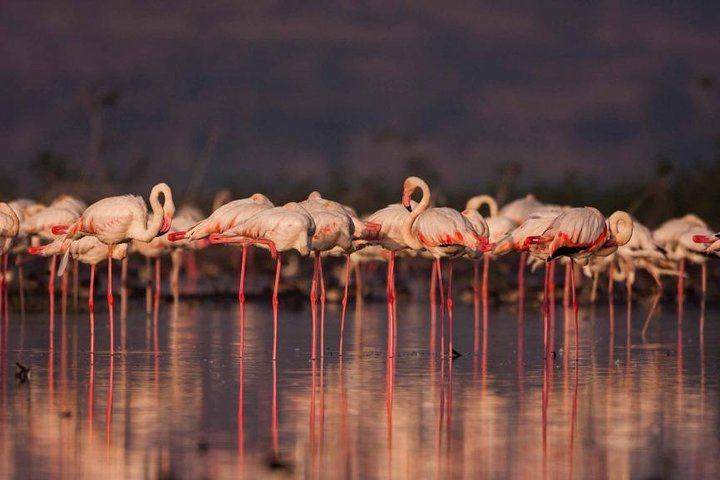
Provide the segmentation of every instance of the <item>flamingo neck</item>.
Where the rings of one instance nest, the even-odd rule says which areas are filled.
[[[467,201],[466,205],[466,209],[473,210],[480,210],[484,205],[488,205],[489,215],[491,217],[495,217],[498,213],[498,207],[497,203],[495,199],[489,195],[479,195],[471,198]]]
[[[633,221],[631,216],[627,213],[623,211],[616,211],[610,216],[608,220],[610,231],[617,245],[620,246],[627,244],[632,235],[633,229]]]
[[[147,223],[144,229],[141,229],[133,234],[132,238],[139,241],[148,242],[157,236],[163,226],[170,222],[175,211],[175,208],[172,197],[172,193],[169,186],[163,182],[154,186],[150,193],[149,200],[153,215],[151,220]],[[161,203],[158,196],[163,193],[164,201]]]
[[[430,192],[429,187],[425,181],[417,177],[408,177],[405,182],[403,196],[403,204],[410,205],[410,197],[415,190],[420,188],[422,193],[422,197],[416,208],[412,210],[404,220],[402,225],[401,232],[402,238],[408,247],[415,250],[419,250],[423,249],[423,245],[413,233],[412,230],[413,225],[418,216],[428,209],[430,202]]]

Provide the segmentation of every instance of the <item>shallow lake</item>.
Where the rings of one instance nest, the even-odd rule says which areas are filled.
[[[0,478],[285,478],[720,478],[720,314],[720,305],[701,306],[687,301],[679,324],[675,303],[659,304],[644,335],[642,330],[651,305],[641,302],[628,311],[624,303],[580,307],[580,357],[576,364],[571,314],[556,306],[553,359],[544,362],[542,312],[528,307],[519,318],[516,306],[493,307],[487,314],[487,338],[480,313],[478,330],[473,306],[456,302],[454,314],[454,348],[463,355],[450,362],[440,356],[439,330],[433,338],[431,306],[426,302],[399,301],[397,351],[393,359],[387,357],[387,307],[383,302],[349,306],[343,357],[338,356],[339,305],[327,305],[324,356],[311,362],[310,309],[308,303],[280,300],[278,361],[272,362],[272,310],[268,301],[255,301],[245,304],[245,351],[240,359],[239,304],[208,299],[161,304],[156,317],[145,314],[144,305],[130,303],[124,316],[116,303],[115,356],[109,356],[107,309],[101,302],[96,310],[95,356],[90,356],[88,313],[55,314],[51,333],[49,314],[11,314],[2,327],[0,402]],[[30,368],[26,379],[15,362]]]

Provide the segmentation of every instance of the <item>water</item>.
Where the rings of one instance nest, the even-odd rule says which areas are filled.
[[[475,335],[473,306],[456,303],[454,348],[464,354],[451,364],[432,352],[430,305],[401,301],[398,310],[398,353],[394,361],[386,358],[387,307],[380,302],[349,309],[344,358],[338,358],[339,307],[328,305],[324,360],[310,361],[310,315],[307,303],[280,299],[279,361],[271,362],[272,323],[270,303],[259,301],[246,304],[245,357],[239,358],[239,311],[236,302],[217,303],[208,299],[161,305],[156,321],[145,313],[142,305],[131,303],[124,319],[116,305],[116,356],[108,356],[107,312],[101,303],[96,314],[96,356],[90,362],[88,314],[56,315],[51,336],[48,313],[22,316],[13,312],[3,330],[0,403],[0,478],[260,478],[268,476],[304,478],[720,478],[719,366],[720,330],[716,304],[704,311],[688,301],[679,327],[673,303],[658,306],[644,339],[641,331],[650,305],[636,305],[628,314],[625,305],[582,307],[580,358],[575,366],[572,321],[564,334],[566,317],[560,305],[556,315],[556,358],[544,369],[541,313],[529,308],[520,320],[512,305],[488,311],[488,339]],[[27,382],[15,377],[16,361],[31,368]],[[608,335],[611,317],[615,335]]]

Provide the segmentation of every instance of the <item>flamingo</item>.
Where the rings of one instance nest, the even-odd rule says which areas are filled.
[[[534,195],[530,193],[523,197],[515,200],[503,206],[496,214],[511,219],[515,224],[517,226],[521,225],[526,220],[536,211],[546,206],[542,202],[538,201]]]
[[[171,278],[170,282],[174,301],[178,301],[179,293],[179,282],[178,278],[181,258],[178,254],[184,248],[198,248],[201,241],[182,238],[171,242],[168,238],[175,232],[187,229],[198,223],[202,218],[202,213],[195,207],[183,205],[177,211],[172,221],[171,229],[165,234],[156,236],[148,242],[137,240],[131,240],[131,250],[139,253],[149,259],[155,259],[155,276],[156,280],[155,299],[156,305],[159,300],[160,288],[160,257],[167,254],[171,255],[172,263]]]
[[[46,209],[38,208],[36,213],[27,217],[21,224],[21,232],[25,235],[31,238],[31,244],[37,246],[42,241],[55,241],[56,235],[51,229],[57,225],[66,225],[76,221],[80,216],[86,205],[84,202],[69,195],[61,195],[54,200]],[[55,283],[56,267],[56,256],[52,256],[50,260],[50,273],[48,287],[48,291],[51,309],[54,310]],[[63,289],[63,300],[66,292]]]
[[[591,255],[608,255],[614,252],[620,245],[625,245],[631,237],[633,228],[633,221],[628,213],[621,211],[616,211],[607,219],[596,209],[592,207],[581,207],[567,210],[556,217],[541,235],[528,238],[530,244],[538,245],[547,255],[548,261],[563,256],[570,257],[571,267],[570,272],[574,315],[576,348],[576,361],[579,357],[579,339],[578,316],[574,276],[574,261],[580,261],[583,265]]]
[[[677,287],[677,292],[678,304],[682,303],[684,288],[684,282],[686,253],[686,249],[679,245],[680,236],[689,230],[694,228],[707,229],[708,227],[705,221],[693,214],[687,214],[682,217],[667,220],[652,232],[654,238],[668,253],[669,258],[679,262],[679,271]],[[696,236],[702,234],[701,232],[695,232]]]
[[[467,253],[475,254],[479,251],[487,251],[492,248],[489,244],[486,231],[481,233],[474,228],[472,223],[458,211],[447,207],[435,208],[429,208],[430,200],[430,189],[426,182],[419,177],[411,176],[404,181],[402,203],[410,212],[403,222],[401,232],[404,243],[410,248],[417,251],[426,250],[433,255],[437,268],[438,281],[441,293],[441,313],[447,304],[448,310],[449,336],[447,355],[451,359],[455,354],[452,347],[453,326],[452,315],[452,260],[450,264],[447,297],[447,303],[443,295],[443,289],[441,265],[441,258],[452,259]],[[419,188],[423,194],[421,200],[414,210],[411,206],[411,196]],[[444,349],[444,339],[440,340]],[[441,323],[445,320],[441,314]]]
[[[20,221],[14,210],[6,202],[0,202],[0,312],[2,312],[2,303],[8,301],[5,294],[7,287],[7,253],[11,250],[15,238],[19,235]]]
[[[210,235],[209,242],[213,244],[232,244],[255,245],[269,250],[276,261],[276,268],[273,295],[273,348],[272,359],[276,360],[277,356],[278,292],[281,269],[281,253],[294,249],[304,256],[309,255],[312,248],[312,241],[316,228],[312,216],[296,202],[291,202],[279,207],[274,207],[260,211],[243,222],[224,232]]]
[[[409,211],[402,203],[396,203],[383,208],[373,213],[367,217],[366,222],[381,226],[377,232],[373,242],[389,252],[388,260],[386,290],[388,306],[388,356],[392,358],[394,354],[395,320],[395,304],[396,300],[395,279],[395,262],[397,253],[410,247],[405,242],[401,231],[405,221],[409,216]],[[417,202],[410,200],[410,209],[415,210],[418,206]]]
[[[465,211],[462,212],[471,222],[478,232],[485,230],[490,243],[496,242],[503,238],[516,227],[515,222],[508,217],[498,214],[498,205],[494,198],[488,195],[478,195],[469,199],[466,203]],[[483,301],[487,303],[488,287],[488,268],[490,257],[490,251],[483,256],[483,276],[482,289]],[[478,278],[478,261],[474,258],[474,299],[476,306],[478,302],[477,276]],[[484,205],[488,205],[489,216],[484,217],[480,216],[479,211]],[[519,290],[522,291],[522,285],[519,281]],[[522,268],[523,258],[521,258],[521,266]],[[523,270],[519,269],[519,274]]]
[[[108,258],[108,247],[94,236],[86,236],[76,240],[66,239],[67,240],[58,239],[49,244],[42,246],[29,247],[27,252],[33,255],[49,256],[53,256],[67,252],[69,256],[82,263],[90,265],[90,278],[88,298],[88,308],[90,315],[90,353],[94,354],[94,293],[95,273],[97,264]],[[121,260],[126,258],[128,250],[128,243],[121,243],[111,246],[112,252],[111,257],[116,260]]]
[[[315,254],[315,259],[311,295],[311,304],[313,312],[313,332],[315,332],[315,307],[317,299],[318,282],[320,287],[321,313],[320,340],[321,338],[320,355],[324,357],[324,315],[325,291],[322,267],[322,257],[344,255],[346,259],[340,333],[340,355],[342,355],[342,342],[344,331],[344,324],[348,292],[350,264],[350,253],[367,245],[365,241],[369,236],[374,236],[380,229],[379,225],[362,222],[352,208],[331,200],[323,198],[319,192],[313,190],[305,201],[299,203],[312,216],[316,226],[316,230],[312,240],[312,249]],[[313,333],[313,359],[315,358],[315,334]]]
[[[535,246],[531,240],[544,232],[555,219],[561,214],[562,210],[552,207],[537,209],[520,225],[496,243],[493,253],[497,255],[503,255],[511,251],[518,251],[522,253],[528,253],[534,258],[545,263],[545,270],[543,298],[544,355],[547,359],[548,347],[548,292],[551,269],[552,265],[547,262],[548,254]],[[519,268],[523,268],[522,262]]]
[[[166,183],[159,183],[152,188],[149,199],[152,210],[152,218],[149,222],[147,206],[141,196],[129,195],[106,197],[90,205],[75,222],[69,225],[59,225],[52,228],[53,234],[65,234],[64,239],[76,239],[86,236],[93,236],[108,246],[107,250],[108,262],[108,289],[107,296],[110,326],[110,354],[114,354],[113,296],[112,289],[112,262],[113,246],[133,240],[149,241],[158,235],[162,235],[169,230],[175,210],[171,189]],[[59,270],[64,270],[68,256],[67,250]],[[161,194],[164,198],[162,203],[159,198]]]
[[[21,312],[25,312],[25,301],[24,278],[23,260],[22,255],[26,250],[29,245],[29,236],[20,229],[14,245],[12,253],[16,254],[15,264],[18,271],[18,279],[20,295]],[[21,226],[26,219],[44,209],[48,206],[23,197],[7,202],[18,218]]]
[[[260,193],[255,193],[249,197],[228,202],[220,205],[205,219],[198,222],[190,228],[169,234],[168,239],[174,242],[182,240],[200,240],[216,234],[222,234],[233,229],[257,213],[274,207],[273,203],[264,195]],[[242,309],[244,310],[245,297],[244,292],[244,283],[247,255],[247,250],[243,244],[239,280],[238,298]],[[225,200],[226,193],[219,193],[216,197],[214,203],[216,205]]]

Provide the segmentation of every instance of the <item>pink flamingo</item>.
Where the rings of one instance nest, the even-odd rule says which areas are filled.
[[[184,205],[179,208],[173,218],[171,228],[166,234],[159,235],[148,242],[137,240],[131,241],[131,250],[139,253],[147,258],[155,260],[155,305],[159,303],[160,287],[160,257],[170,254],[172,262],[171,278],[170,282],[174,301],[179,299],[179,272],[181,257],[175,253],[187,248],[199,248],[204,241],[181,238],[180,240],[170,241],[169,237],[176,232],[183,232],[195,225],[202,220],[202,214],[197,208]]]
[[[397,252],[402,251],[410,247],[405,243],[401,230],[405,221],[409,216],[409,210],[401,204],[392,204],[369,215],[365,221],[380,226],[373,241],[389,253],[388,257],[387,280],[386,288],[387,292],[388,310],[388,356],[392,357],[394,353],[394,341],[396,325],[395,312],[396,293],[395,286],[395,262]],[[411,210],[417,209],[418,204],[411,200]]]
[[[110,326],[110,354],[114,354],[113,294],[112,289],[112,264],[113,246],[135,239],[145,241],[149,241],[158,235],[162,235],[169,230],[175,210],[170,187],[164,183],[159,183],[152,188],[149,199],[152,210],[152,219],[149,220],[147,205],[140,196],[129,195],[106,197],[90,205],[75,222],[69,225],[55,226],[52,230],[54,234],[65,234],[64,239],[76,239],[85,236],[93,236],[108,246],[107,250],[108,266],[108,289],[107,296]],[[60,271],[64,270],[68,256],[67,251],[61,264]],[[165,198],[160,202],[160,194]]]
[[[55,241],[56,235],[51,229],[57,225],[66,225],[76,221],[80,216],[86,205],[85,203],[80,200],[68,195],[61,195],[52,202],[47,208],[41,209],[37,209],[37,213],[27,217],[21,224],[21,232],[25,235],[31,238],[31,245],[35,246],[39,245],[41,241]],[[56,256],[52,256],[50,260],[50,273],[48,287],[48,291],[51,311],[54,311],[55,284],[56,268]],[[63,280],[63,302],[65,297],[65,288],[66,284]]]
[[[233,229],[257,213],[274,207],[273,203],[263,194],[255,193],[249,197],[228,202],[215,209],[210,216],[198,222],[189,229],[170,233],[167,238],[173,242],[184,240],[195,241],[217,234],[221,235]],[[242,309],[244,309],[245,298],[244,291],[244,282],[247,258],[247,250],[243,244],[239,280],[238,298]],[[221,201],[218,194],[216,204]]]
[[[299,203],[313,218],[316,228],[312,241],[312,249],[315,254],[314,270],[310,296],[313,320],[313,354],[311,358],[315,359],[315,336],[317,291],[319,283],[321,305],[320,348],[320,356],[324,357],[324,318],[325,290],[322,267],[322,257],[344,255],[346,259],[340,334],[340,355],[342,355],[342,342],[344,331],[344,323],[348,292],[350,265],[350,255],[356,248],[360,248],[366,244],[362,241],[369,235],[373,235],[379,231],[380,225],[366,224],[359,219],[353,209],[334,201],[323,198],[319,192],[314,191],[309,194],[308,199]]]
[[[301,255],[309,255],[312,247],[312,241],[315,230],[315,223],[309,213],[297,203],[291,202],[281,207],[275,207],[260,211],[248,219],[223,233],[210,235],[209,242],[215,244],[232,244],[255,245],[270,250],[272,257],[276,259],[276,268],[273,295],[273,348],[272,359],[276,361],[277,355],[278,293],[281,268],[281,253],[295,248]]]
[[[103,243],[95,237],[91,236],[87,236],[76,240],[65,239],[67,240],[58,239],[51,243],[43,246],[29,247],[28,252],[33,255],[50,256],[67,253],[74,259],[82,263],[90,265],[90,278],[88,300],[88,309],[90,313],[90,353],[94,354],[94,289],[96,265],[108,258],[108,246]],[[116,260],[121,260],[126,258],[128,250],[128,243],[121,243],[112,246],[112,258]]]
[[[7,259],[7,255],[11,248],[16,237],[18,236],[20,228],[20,221],[12,208],[6,203],[0,201],[0,312],[3,311],[2,306],[4,302],[7,310],[7,267],[8,263]]]
[[[498,208],[497,203],[494,198],[488,195],[480,195],[470,198],[466,203],[465,211],[462,212],[471,222],[478,232],[487,232],[483,235],[488,237],[490,243],[497,242],[503,238],[516,227],[515,222],[508,217],[498,214]],[[490,252],[483,255],[483,272],[482,291],[483,301],[487,304],[488,290],[488,269],[490,257]],[[477,311],[478,297],[478,261],[474,259],[474,279],[473,283],[474,299]],[[478,213],[480,209],[487,204],[489,212],[489,216],[483,217]],[[522,284],[518,287],[522,292]]]
[[[576,350],[576,361],[579,357],[579,340],[578,309],[576,298],[574,271],[574,261],[580,261],[583,265],[591,255],[608,255],[616,250],[618,246],[626,244],[632,235],[633,225],[632,218],[626,212],[616,211],[607,219],[596,209],[592,207],[571,208],[556,217],[541,235],[528,238],[529,243],[537,246],[547,255],[548,261],[563,256],[570,257],[571,265],[570,272],[574,315]]]
[[[679,270],[677,288],[677,292],[678,304],[681,305],[684,293],[684,284],[686,252],[686,248],[679,244],[680,237],[689,230],[696,228],[707,229],[708,227],[705,221],[693,214],[687,214],[682,217],[670,219],[665,222],[652,232],[654,239],[668,252],[668,257],[675,261],[679,262]],[[695,235],[702,235],[704,232],[696,232]]]
[[[450,208],[429,208],[430,200],[430,189],[426,182],[418,177],[411,176],[406,179],[403,186],[403,192],[402,203],[410,212],[403,222],[401,233],[404,243],[414,250],[426,250],[434,256],[437,267],[438,282],[441,294],[441,325],[444,321],[443,314],[446,305],[448,312],[449,337],[447,354],[450,359],[456,354],[452,347],[453,328],[452,307],[452,261],[450,261],[447,296],[447,303],[443,294],[443,288],[441,262],[442,258],[452,259],[467,253],[475,254],[479,251],[487,251],[492,248],[488,243],[487,232],[483,232],[485,236],[475,230],[472,223],[458,211]],[[411,206],[411,196],[416,189],[422,190],[422,199],[414,210]],[[444,349],[444,339],[440,340]]]
[[[494,251],[495,255],[502,255],[512,251],[518,251],[522,253],[529,253],[534,257],[545,263],[545,272],[543,297],[544,354],[544,358],[547,358],[548,342],[548,291],[551,269],[549,265],[546,261],[548,257],[547,253],[537,248],[531,241],[531,239],[541,235],[561,212],[558,208],[544,208],[537,210],[531,215],[519,226],[513,230],[504,238],[497,242]],[[523,268],[522,258],[520,268]]]

